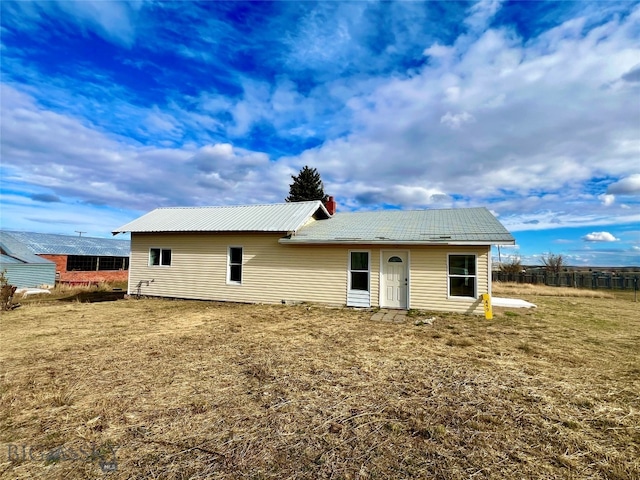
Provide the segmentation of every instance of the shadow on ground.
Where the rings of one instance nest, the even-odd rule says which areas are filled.
[[[67,302],[95,303],[98,302],[114,301],[124,299],[126,292],[124,291],[84,291],[67,297],[59,298],[58,301]]]

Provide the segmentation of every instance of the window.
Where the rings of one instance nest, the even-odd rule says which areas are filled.
[[[355,251],[350,253],[349,290],[356,290],[369,291],[369,252],[359,252]]]
[[[448,255],[449,296],[454,297],[467,297],[476,298],[476,255],[452,255]]]
[[[106,271],[123,270],[128,270],[129,261],[129,257],[98,257],[98,270],[103,271],[108,270]]]
[[[67,258],[67,271],[103,271],[124,270],[128,270],[129,266],[129,257],[115,257],[99,256],[77,255],[69,255]]]
[[[228,283],[242,283],[242,273],[243,251],[242,247],[229,247],[228,256]]]
[[[67,271],[94,271],[98,270],[98,256],[93,256],[69,255],[67,258]]]
[[[171,264],[172,253],[171,249],[151,248],[149,258],[149,266],[170,266]]]

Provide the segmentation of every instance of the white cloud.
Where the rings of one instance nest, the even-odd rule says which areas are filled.
[[[284,163],[272,163],[267,154],[234,147],[227,143],[205,145],[199,149],[190,144],[179,148],[148,147],[127,142],[123,139],[100,132],[95,126],[83,124],[77,119],[41,108],[29,95],[3,85],[0,115],[2,119],[3,182],[33,186],[46,189],[63,198],[75,198],[89,204],[141,210],[148,210],[159,206],[275,202],[284,200],[291,174],[297,172]]]
[[[345,208],[373,208],[383,203],[410,208],[429,206],[491,206],[512,231],[588,225],[598,228],[617,223],[640,221],[635,200],[619,204],[615,197],[640,192],[640,174],[634,173],[640,147],[637,134],[637,89],[639,8],[627,15],[572,19],[536,37],[521,39],[513,28],[487,27],[500,7],[500,2],[481,2],[473,7],[459,37],[445,46],[423,32],[421,4],[389,4],[394,15],[387,29],[393,34],[381,53],[373,52],[366,41],[378,26],[364,13],[379,4],[320,4],[294,30],[287,30],[281,76],[271,80],[234,76],[240,93],[232,97],[209,89],[183,96],[166,91],[167,103],[141,106],[126,103],[118,86],[106,101],[104,89],[86,97],[49,95],[65,88],[60,78],[49,78],[19,90],[37,92],[31,96],[10,87],[2,93],[2,161],[13,181],[50,188],[57,197],[145,210],[160,205],[238,203],[282,201],[293,173],[306,164],[319,168],[327,188]],[[284,157],[237,146],[253,141],[270,149],[270,139],[248,138],[256,125],[276,132],[277,140],[295,142],[298,137],[315,137],[319,146]],[[124,44],[134,41],[133,21],[117,27],[118,7],[98,27]],[[114,113],[111,121],[135,128],[137,142],[106,122],[87,120],[86,111],[97,108]],[[423,65],[394,71],[394,60],[406,39]],[[98,14],[77,13],[85,26],[99,21]],[[316,86],[292,80],[294,72],[312,76]],[[605,191],[601,182],[594,187],[593,178],[620,178]],[[46,109],[35,98],[47,99]],[[326,21],[341,16],[341,22]]]
[[[510,232],[527,231],[537,231],[567,227],[598,226],[602,227],[623,224],[632,224],[640,222],[640,214],[619,214],[614,217],[608,216],[606,211],[599,213],[578,210],[565,212],[560,212],[553,210],[528,212],[526,207],[518,211],[512,207],[509,214],[500,216],[500,220]],[[502,202],[498,202],[497,206],[499,209]],[[552,203],[547,205],[551,207]]]
[[[91,31],[109,41],[126,46],[130,46],[134,43],[136,36],[135,24],[140,11],[144,5],[145,1],[116,2],[112,1],[86,0],[78,1],[54,0],[40,3],[24,2],[17,2],[17,6],[22,14],[31,21],[31,25],[25,24],[24,28],[37,29],[39,25],[44,25],[51,16],[62,20],[62,24],[58,28],[72,28],[82,32]]]
[[[496,14],[503,2],[500,0],[480,0],[469,9],[470,14],[464,22],[473,30],[480,30],[485,28],[490,19]]]
[[[614,197],[600,195],[603,191],[586,194],[586,185],[595,177],[629,175],[629,169],[637,160],[637,122],[636,93],[628,89],[609,90],[606,85],[634,67],[640,54],[634,31],[640,24],[640,8],[627,17],[616,17],[597,27],[586,26],[584,19],[572,20],[525,43],[509,29],[490,29],[473,40],[468,35],[451,44],[456,54],[448,65],[428,64],[412,76],[391,78],[368,93],[364,92],[349,102],[352,122],[352,132],[299,155],[294,164],[314,164],[338,179],[361,178],[373,188],[383,189],[390,183],[438,190],[455,198],[472,198],[476,204],[493,203],[496,196],[506,198],[503,211],[557,211],[560,204],[565,212],[555,216],[569,223],[572,218],[586,220],[585,212],[614,224],[623,207],[614,203]],[[538,192],[554,194],[554,198],[540,196]],[[438,44],[431,53],[443,52]],[[606,214],[597,208],[610,209]]]
[[[423,207],[436,204],[443,208],[451,205],[451,199],[439,189],[428,189],[416,186],[400,185],[396,185],[385,188],[373,188],[365,184],[355,182],[348,185],[336,185],[341,190],[348,190],[353,192],[354,196],[357,201],[354,206],[364,207],[382,204],[401,205],[406,208],[410,208]]]
[[[453,54],[455,50],[454,47],[441,45],[440,43],[436,42],[432,46],[427,48],[423,51],[423,55],[428,56],[439,58],[448,57]]]
[[[640,174],[632,174],[627,177],[620,180],[608,186],[607,192],[611,194],[630,195],[640,195]],[[640,152],[636,153],[640,154]]]
[[[602,194],[597,197],[599,198],[604,206],[609,206],[614,204],[615,200],[615,195],[609,194]]]
[[[467,112],[463,112],[459,114],[453,114],[450,112],[448,112],[440,118],[440,123],[446,125],[455,130],[460,128],[462,124],[470,123],[476,120],[471,114]]]
[[[583,237],[583,240],[589,242],[615,242],[620,240],[614,236],[610,233],[605,231],[599,232],[593,232],[588,234]]]

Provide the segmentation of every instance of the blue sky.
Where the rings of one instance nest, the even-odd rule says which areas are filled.
[[[486,206],[515,234],[517,247],[501,249],[503,257],[517,256],[534,265],[546,252],[561,253],[575,265],[640,265],[640,4],[636,2],[502,2],[493,0],[476,2],[136,2],[94,1],[1,2],[1,226],[5,229],[102,236],[139,215],[159,206],[214,205],[282,202],[292,178],[306,164],[317,168],[342,211],[388,208],[416,209]]]

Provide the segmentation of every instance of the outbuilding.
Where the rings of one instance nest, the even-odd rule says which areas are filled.
[[[52,285],[56,282],[71,284],[82,284],[102,282],[127,281],[128,275],[130,246],[129,241],[109,238],[101,238],[81,236],[73,236],[30,232],[2,231],[0,235],[3,245],[7,245],[10,250],[30,254],[30,259],[41,264],[53,264],[53,277],[47,284]]]
[[[32,252],[22,243],[16,240],[5,232],[0,230],[0,272],[4,272],[7,283],[18,288],[28,288],[49,287],[55,285],[56,269],[56,264],[53,262],[36,255]]]
[[[491,244],[515,244],[514,238],[486,208],[401,211],[395,210],[335,213],[335,203],[331,197],[326,206],[319,201],[260,205],[160,208],[116,229],[113,233],[131,232],[131,261],[129,273],[129,292],[152,296],[260,303],[308,302],[359,307],[410,308],[483,314],[481,295],[491,291]]]

